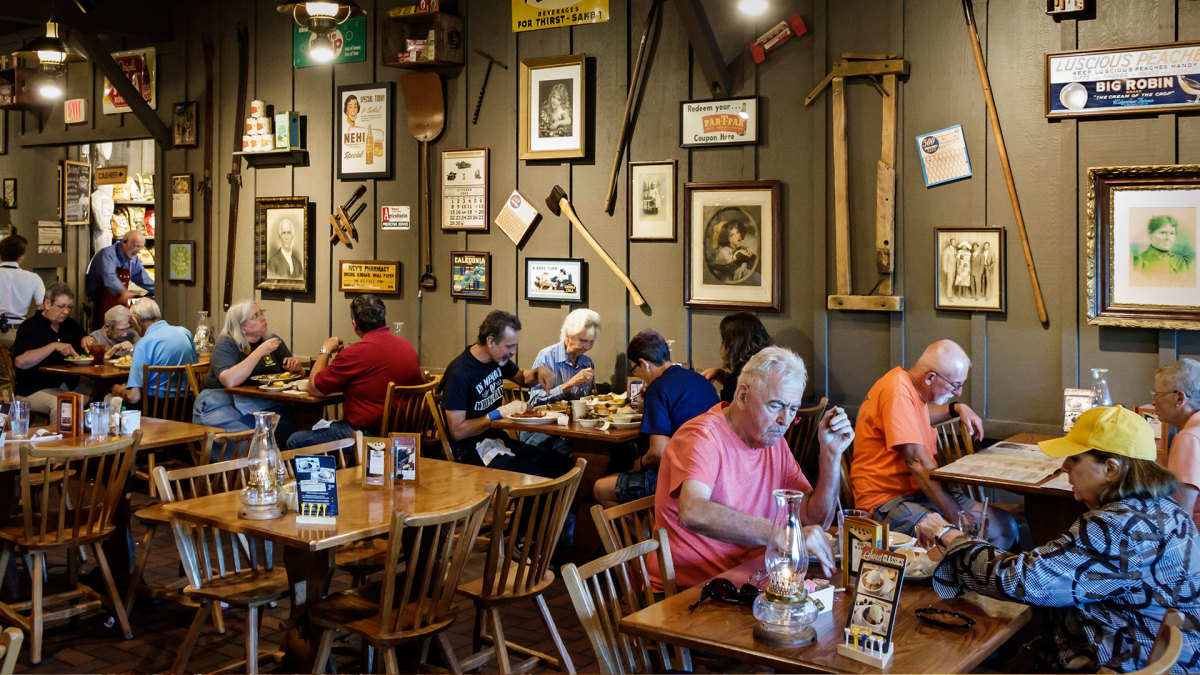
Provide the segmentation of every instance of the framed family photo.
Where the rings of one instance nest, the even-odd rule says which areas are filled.
[[[385,137],[394,127],[395,85],[392,81],[376,83],[342,86],[338,87],[338,122],[334,127],[337,137],[334,145],[337,153],[337,177],[341,180],[356,180],[370,178],[391,178],[393,164],[392,139]]]
[[[1200,165],[1162,165],[1089,168],[1087,186],[1087,242],[1088,320],[1091,325],[1200,330],[1200,282],[1196,259],[1197,243],[1200,232]]]
[[[491,267],[490,252],[484,251],[453,251],[451,255],[451,297],[489,301],[491,297]]]
[[[175,147],[198,147],[197,128],[198,124],[198,102],[194,101],[174,103],[172,109],[173,143]]]
[[[167,241],[168,280],[176,282],[195,283],[195,241]]]
[[[997,227],[961,228],[940,227],[935,229],[936,309],[973,311],[1004,312],[1006,308],[1006,279],[1005,230]]]
[[[582,302],[584,297],[586,265],[584,259],[564,259],[526,258],[526,277],[525,296],[527,300],[536,301],[569,302]]]
[[[301,196],[283,197],[260,197],[255,200],[256,288],[260,290],[306,292],[312,291],[312,275],[310,255],[313,239],[313,231],[309,216],[309,202],[307,197]]]
[[[676,237],[676,213],[677,209],[675,183],[676,177],[676,160],[648,162],[629,162],[628,173],[630,181],[627,207],[628,219],[628,239],[632,241],[674,241]]]
[[[576,158],[586,156],[586,108],[585,54],[570,55],[522,60],[520,65],[519,84],[519,157],[526,160]]]
[[[730,310],[779,311],[781,304],[780,258],[781,254],[780,180],[760,181],[686,183],[684,197],[684,286],[684,304],[689,307]]]

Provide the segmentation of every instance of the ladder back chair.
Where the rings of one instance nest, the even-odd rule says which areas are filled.
[[[425,437],[432,437],[434,433],[432,416],[425,402],[425,393],[435,390],[440,382],[440,376],[436,376],[433,380],[419,385],[401,386],[389,381],[385,396],[382,421],[379,436],[386,436],[389,432],[421,433]]]
[[[246,673],[257,673],[259,660],[258,647],[261,608],[288,597],[290,590],[285,571],[274,567],[268,542],[217,527],[192,523],[172,518],[171,528],[188,583],[182,591],[184,597],[200,603],[183,644],[179,648],[171,672],[182,674],[213,607],[222,603],[247,611],[245,645]],[[153,475],[163,502],[176,502],[193,493],[192,485],[206,481],[212,476],[247,467],[250,462],[249,458],[167,471],[159,465]],[[237,514],[228,514],[234,520]]]
[[[452,462],[456,461],[451,444],[448,421],[445,412],[443,402],[443,394],[431,391],[425,394],[426,405],[430,412],[437,434],[442,454],[442,459]]]
[[[13,361],[11,350],[7,348],[0,347],[0,374],[6,375],[6,378],[0,378],[4,382],[4,386],[0,391],[0,403],[6,403],[15,400],[15,367]]]
[[[828,406],[828,397],[822,397],[814,406],[798,410],[793,424],[788,430],[786,435],[787,443],[805,476],[815,477],[819,476],[819,445],[817,441],[817,433],[820,422]]]
[[[1171,673],[1177,663],[1184,644],[1183,630],[1185,618],[1178,610],[1170,609],[1166,613],[1156,637],[1149,659],[1144,667],[1135,671],[1130,671],[1128,675],[1153,675]],[[1118,672],[1106,668],[1100,668],[1099,673],[1111,673]]]
[[[142,378],[142,412],[143,416],[182,422],[191,422],[193,418],[193,406],[195,398],[190,384],[187,365],[171,366],[151,366],[144,363]],[[137,478],[146,481],[149,486],[148,492],[152,498],[156,496],[156,489],[151,478],[154,468],[157,464],[157,453],[153,450],[146,453],[146,468],[136,471]],[[193,459],[197,463],[196,449],[194,445],[189,449]],[[173,462],[172,467],[184,466],[179,462]]]
[[[474,648],[479,651],[462,661],[462,669],[472,670],[496,657],[500,673],[525,672],[539,661],[565,672],[574,673],[574,667],[542,594],[556,580],[551,565],[569,510],[578,488],[587,461],[580,458],[569,472],[558,478],[531,485],[499,490],[493,506],[490,543],[486,556],[483,577],[460,585],[459,590],[472,599],[475,607]],[[501,606],[531,598],[537,606],[542,621],[558,653],[558,658],[506,641],[500,611]],[[530,658],[514,666],[509,657],[509,650]],[[485,635],[485,619],[490,619],[492,633]],[[491,646],[480,650],[486,641]]]
[[[386,673],[401,673],[395,647],[405,643],[435,639],[448,667],[457,675],[463,672],[444,630],[454,622],[453,600],[473,542],[478,534],[495,489],[482,498],[457,510],[425,516],[409,516],[401,511],[394,512],[388,540],[387,563],[382,581],[336,594],[319,601],[307,611],[309,622],[323,629],[312,673],[323,673],[335,638],[349,634],[360,635],[366,643],[382,652]]]
[[[240,432],[226,432],[220,433],[208,431],[200,455],[201,463],[211,463],[220,462],[243,458],[248,455],[250,444],[254,434],[254,429]]]
[[[937,446],[936,461],[939,467],[944,466],[975,452],[972,439],[968,430],[958,417],[954,417],[933,426],[937,437]],[[984,489],[977,486],[970,486],[959,485],[971,499],[977,502],[982,502],[984,495]]]
[[[663,578],[664,587],[669,583],[673,592],[674,576],[666,532],[660,529],[654,538],[618,550],[579,567],[570,562],[562,568],[562,575],[576,613],[596,655],[599,672],[608,675],[666,672],[677,669],[689,672],[692,667],[689,650],[651,643],[644,638],[623,634],[619,628],[621,618],[656,603],[645,558],[650,555],[656,555]],[[651,653],[656,655],[657,663],[651,660]]]
[[[611,553],[643,541],[654,538],[655,511],[654,507],[655,495],[649,495],[642,498],[606,509],[598,504],[592,506],[590,512],[606,552]]]
[[[9,627],[0,634],[0,675],[11,675],[14,671],[20,649],[24,639],[24,633],[19,629],[15,627]]]
[[[503,385],[503,394],[502,403],[505,404],[515,401],[523,401],[528,402],[529,398],[529,393],[528,389],[516,383],[509,380],[504,380]]]
[[[186,367],[187,377],[193,398],[199,395],[206,387],[206,378],[210,368],[210,362],[202,362],[204,363],[188,364]]]
[[[20,519],[0,527],[0,585],[14,553],[31,557],[26,566],[31,576],[32,600],[18,603],[0,602],[0,617],[30,633],[30,659],[33,664],[41,663],[43,630],[46,623],[78,615],[90,609],[103,605],[115,615],[124,638],[132,639],[132,633],[120,594],[117,589],[102,545],[115,531],[113,520],[120,504],[142,435],[139,429],[128,439],[77,448],[57,449],[42,448],[26,443],[20,447],[20,486],[22,510]],[[107,597],[79,582],[68,590],[47,596],[43,592],[46,553],[69,551],[82,547],[90,547],[107,592]],[[36,499],[32,490],[36,483],[41,489]]]

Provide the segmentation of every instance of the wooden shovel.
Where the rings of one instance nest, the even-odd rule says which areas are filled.
[[[421,190],[419,210],[423,224],[426,247],[425,270],[419,281],[420,287],[431,290],[436,289],[437,281],[433,273],[430,212],[429,157],[428,144],[439,136],[443,129],[445,118],[444,101],[440,76],[435,73],[420,72],[403,75],[399,78],[405,101],[409,129],[414,138],[420,142],[420,170]]]

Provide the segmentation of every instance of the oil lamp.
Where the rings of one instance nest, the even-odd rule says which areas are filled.
[[[808,564],[808,556],[803,537],[800,509],[803,493],[788,489],[778,489],[771,491],[778,505],[771,538],[766,548],[765,564],[769,582],[767,589],[754,600],[753,613],[758,622],[754,631],[755,638],[770,645],[784,647],[797,647],[810,644],[816,640],[816,632],[811,626],[818,614],[818,608],[808,595],[804,582]]]
[[[243,505],[239,513],[240,518],[255,520],[266,520],[280,517],[285,514],[286,508],[281,498],[281,488],[286,477],[286,470],[282,463],[274,436],[274,429],[277,416],[273,412],[255,412],[255,431],[249,448],[246,484],[239,497]]]

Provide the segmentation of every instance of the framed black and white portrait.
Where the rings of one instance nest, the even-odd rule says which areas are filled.
[[[520,159],[551,159],[584,157],[586,150],[586,93],[585,70],[586,54],[571,55],[523,60],[520,67],[519,124]]]
[[[262,197],[256,199],[256,288],[262,290],[308,292],[312,291],[312,276],[310,254],[312,250],[312,229],[309,217],[309,203],[307,197]]]

